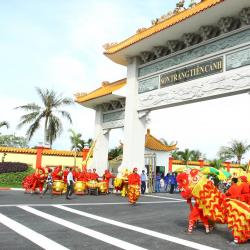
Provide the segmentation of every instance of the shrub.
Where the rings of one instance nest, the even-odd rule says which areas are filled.
[[[27,170],[28,169],[28,165],[26,163],[14,162],[0,162],[0,174],[2,173],[19,172],[23,172]]]
[[[24,171],[20,172],[2,173],[0,175],[0,183],[4,185],[6,184],[7,185],[16,184],[21,185],[23,180],[26,176],[31,174],[34,173],[35,170],[31,167],[29,167]]]

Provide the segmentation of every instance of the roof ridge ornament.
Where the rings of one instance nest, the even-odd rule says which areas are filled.
[[[159,18],[153,19],[151,22],[152,26],[153,26],[168,19],[177,14],[187,9],[191,9],[192,8],[201,2],[205,1],[203,0],[190,0],[190,4],[189,2],[188,7],[185,7],[185,0],[179,0],[176,4],[176,6],[174,10],[172,11],[170,11],[165,14],[164,14]],[[140,28],[142,29],[138,29],[136,33],[139,33],[145,30],[145,28]]]
[[[113,42],[109,43],[105,43],[103,46],[104,49],[107,50],[114,46],[118,44],[117,42]]]

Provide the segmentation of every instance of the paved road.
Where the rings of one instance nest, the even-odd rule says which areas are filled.
[[[172,249],[176,250],[195,249],[236,249],[229,244],[232,238],[225,225],[218,225],[214,231],[210,234],[205,234],[203,227],[200,225],[192,235],[188,235],[185,231],[187,224],[188,207],[178,194],[159,194],[151,196],[147,195],[140,198],[140,202],[135,206],[128,205],[127,200],[118,195],[98,196],[74,196],[72,200],[65,200],[65,196],[57,196],[52,199],[47,195],[41,200],[38,195],[23,194],[23,191],[0,191],[0,249],[8,250],[15,249],[95,249],[109,250],[118,249],[128,249],[132,250],[141,249]],[[243,250],[250,249],[250,242],[236,248]]]

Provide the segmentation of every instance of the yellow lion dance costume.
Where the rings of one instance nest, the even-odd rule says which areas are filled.
[[[202,215],[206,217],[211,221],[216,223],[227,224],[229,229],[232,231],[233,236],[236,243],[244,243],[250,239],[250,205],[235,199],[229,199],[214,186],[213,182],[209,180],[202,174],[197,170],[191,170],[190,172],[184,173],[179,174],[177,178],[178,185],[181,190],[181,195],[186,199],[194,198],[197,205],[200,210],[203,214]]]

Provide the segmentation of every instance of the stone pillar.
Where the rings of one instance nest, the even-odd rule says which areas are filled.
[[[96,142],[93,151],[93,160],[91,164],[90,165],[91,168],[96,168],[97,172],[99,175],[103,175],[104,171],[104,170],[108,169],[108,158],[109,138],[109,130],[103,130],[103,125],[102,127],[103,121],[103,114],[101,108],[102,107],[97,107],[96,111],[95,122],[95,140]]]
[[[142,170],[145,169],[144,155],[145,147],[145,137],[147,116],[148,112],[143,112],[139,114],[137,111],[138,87],[137,75],[138,59],[133,57],[127,67],[127,82],[126,89],[127,87],[126,100],[125,114],[124,127],[124,135],[123,158],[122,165],[120,166],[119,171],[120,172],[125,168],[131,170],[135,167],[139,168],[138,169],[138,173],[141,173]]]

